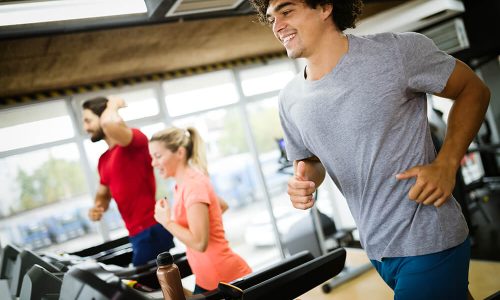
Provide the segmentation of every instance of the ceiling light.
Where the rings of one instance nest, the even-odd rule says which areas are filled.
[[[51,1],[9,2],[0,5],[0,26],[8,26],[26,24],[41,23],[79,19],[98,18],[100,17],[137,14],[147,14],[147,8],[143,0],[55,0]]]

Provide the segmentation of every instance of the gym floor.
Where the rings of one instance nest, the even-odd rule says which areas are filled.
[[[496,192],[489,197],[488,201],[482,201],[478,203],[483,209],[487,216],[485,217],[479,209],[471,210],[471,222],[474,226],[473,233],[473,246],[470,253],[472,257],[469,275],[469,289],[474,299],[484,299],[489,296],[500,290],[500,243],[500,192]],[[301,300],[325,300],[329,299],[342,300],[350,300],[365,299],[380,300],[393,299],[393,293],[372,267],[372,269],[334,289],[328,294],[324,294],[320,286],[310,291],[299,298]],[[354,248],[347,248],[347,266],[354,266],[370,262],[363,250]]]
[[[335,288],[328,294],[323,293],[321,286],[317,287],[297,299],[304,300],[359,300],[363,299],[382,300],[393,299],[394,296],[392,291],[379,276],[373,268],[368,271],[353,279]],[[469,289],[474,299],[483,299],[492,294],[500,290],[500,282],[498,275],[500,272],[500,262],[488,261],[473,259],[470,266],[469,281]],[[347,251],[347,256],[346,265],[353,266],[368,263],[369,261],[364,251],[359,249],[349,248]]]

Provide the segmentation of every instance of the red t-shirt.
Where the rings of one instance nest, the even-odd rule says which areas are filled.
[[[238,255],[231,250],[225,236],[222,220],[221,208],[216,195],[208,177],[200,172],[193,169],[188,169],[186,178],[178,185],[176,185],[174,195],[174,204],[172,208],[172,212],[175,222],[184,227],[189,228],[187,217],[187,209],[192,205],[198,203],[203,203],[208,205],[209,215],[209,238],[207,248],[205,252],[201,252],[188,248],[186,251],[188,262],[196,278],[196,284],[201,287],[208,290],[215,289],[220,281],[229,282],[251,273],[251,270],[247,263]]]
[[[157,223],[154,219],[154,213],[156,186],[153,169],[148,149],[148,139],[142,132],[137,129],[132,129],[133,135],[132,141],[128,146],[124,147],[116,145],[103,153],[99,159],[98,166],[98,170],[101,184],[109,187],[112,196],[116,203],[130,236],[133,236]]]

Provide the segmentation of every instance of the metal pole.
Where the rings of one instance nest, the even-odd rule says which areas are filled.
[[[254,136],[253,135],[248,114],[245,108],[244,96],[243,92],[241,88],[240,79],[237,73],[233,70],[233,75],[235,79],[237,90],[240,96],[240,105],[238,105],[240,112],[243,117],[243,122],[247,141],[250,146],[250,151],[254,160],[257,171],[257,176],[260,183],[263,188],[264,193],[264,197],[270,214],[273,231],[277,242],[281,257],[285,258],[284,246],[283,245],[277,224],[277,221],[274,215],[273,208],[270,195],[268,189],[264,174],[260,163],[259,156]]]

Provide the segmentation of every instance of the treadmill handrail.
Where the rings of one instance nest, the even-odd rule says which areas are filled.
[[[308,251],[301,251],[278,262],[260,271],[255,272],[229,283],[243,290],[249,288],[257,284],[273,278],[287,271],[303,264],[313,259],[313,255]],[[190,300],[218,300],[225,299],[219,289],[215,289],[204,293],[191,296],[186,299]]]
[[[337,249],[304,264],[287,271],[284,273],[244,290],[243,299],[247,300],[262,299],[294,299],[305,293],[311,289],[332,278],[342,271],[345,265],[346,251],[342,248]]]
[[[302,251],[270,266],[263,270],[253,273],[242,278],[234,281],[230,282],[230,284],[244,290],[249,288],[259,283],[274,277],[300,265],[312,260],[314,258],[309,251]]]
[[[101,252],[105,252],[126,244],[130,244],[129,238],[128,236],[124,236],[124,237],[109,241],[103,243],[98,245],[87,248],[77,251],[70,253],[70,254],[79,256],[84,257],[90,256],[101,253]]]

